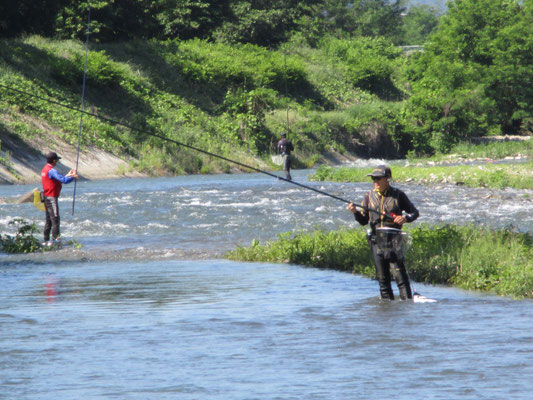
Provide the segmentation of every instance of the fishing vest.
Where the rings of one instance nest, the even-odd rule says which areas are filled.
[[[280,153],[283,154],[290,154],[293,149],[292,143],[287,139],[281,139],[278,144],[278,148]]]
[[[402,211],[399,204],[400,190],[389,186],[384,194],[374,189],[368,193],[368,208],[379,211],[380,213],[401,215]],[[401,229],[401,225],[396,224],[389,218],[384,215],[379,215],[374,212],[369,212],[369,218],[370,224],[373,230],[378,227],[389,227]]]
[[[62,185],[60,181],[53,179],[49,178],[49,171],[54,167],[50,164],[46,164],[41,173],[43,189],[44,196],[51,197],[59,197],[61,191]]]

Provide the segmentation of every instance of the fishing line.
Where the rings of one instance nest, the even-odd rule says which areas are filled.
[[[287,74],[286,54],[286,50],[284,50],[284,66],[285,74],[284,78],[285,88],[285,95],[286,99],[288,99],[288,93]],[[290,130],[289,109],[289,103],[287,100],[286,116],[287,131],[289,132]]]
[[[106,121],[112,124],[124,127],[136,132],[142,133],[177,145],[183,147],[217,158],[272,177],[286,182],[315,192],[343,202],[348,204],[353,203],[357,208],[389,218],[394,218],[390,215],[379,211],[375,209],[356,204],[351,201],[332,194],[295,181],[284,178],[267,171],[248,165],[242,163],[188,144],[137,128],[116,120],[90,112],[65,104],[61,103],[57,101],[6,86],[0,83],[0,86],[8,90],[39,99],[69,109],[80,112],[84,114],[89,115],[101,120]]]
[[[79,162],[82,129],[84,110],[84,104],[86,87],[86,83],[88,52],[89,41],[90,31],[90,23],[91,11],[90,2],[88,2],[88,9],[87,30],[85,48],[85,60],[83,78],[82,88],[80,120],[79,127],[78,135],[77,154],[75,168],[77,174]],[[74,183],[73,197],[72,206],[72,215],[74,215],[77,180],[75,178]]]

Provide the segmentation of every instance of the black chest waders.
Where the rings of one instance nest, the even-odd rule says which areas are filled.
[[[394,296],[391,284],[391,273],[397,284],[400,294],[401,300],[412,299],[412,294],[409,279],[404,263],[404,256],[410,244],[410,238],[407,233],[403,232],[399,229],[386,227],[376,228],[373,234],[371,230],[367,233],[376,270],[376,273],[380,288],[381,298],[393,300]]]

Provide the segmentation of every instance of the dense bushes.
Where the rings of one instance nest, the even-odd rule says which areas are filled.
[[[293,57],[287,56],[280,52],[273,52],[257,46],[249,45],[239,45],[217,44],[199,40],[192,40],[186,42],[168,41],[163,43],[159,48],[166,60],[176,69],[176,73],[197,84],[215,86],[220,90],[237,87],[250,90],[262,87],[270,88],[283,93],[287,90],[291,95],[297,95],[298,91],[308,86],[307,76],[303,62]]]
[[[321,45],[329,57],[346,65],[347,75],[348,79],[356,86],[374,93],[377,93],[383,96],[394,96],[398,90],[394,87],[391,77],[395,68],[395,62],[401,53],[401,50],[388,41],[382,38],[372,38],[363,37],[351,40],[343,40],[332,38],[325,39]]]

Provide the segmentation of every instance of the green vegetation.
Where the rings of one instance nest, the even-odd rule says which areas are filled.
[[[533,140],[525,140],[521,141],[488,141],[479,144],[469,143],[461,143],[453,146],[448,154],[441,153],[437,153],[433,156],[424,160],[411,159],[412,163],[427,162],[439,162],[443,164],[449,163],[460,162],[476,159],[498,160],[506,158],[526,158],[533,159]]]
[[[398,105],[380,100],[377,96],[350,83],[349,72],[345,72],[341,63],[341,48],[349,44],[331,38],[321,49],[313,49],[294,43],[274,52],[257,46],[217,44],[199,40],[94,45],[88,56],[88,65],[86,105],[89,112],[125,122],[129,125],[244,162],[257,165],[258,159],[269,165],[270,154],[281,130],[287,130],[297,150],[295,166],[311,166],[323,152],[330,150],[342,152],[358,150],[353,146],[353,137],[360,137],[359,143],[366,141],[361,135],[367,125],[373,123],[373,111],[378,110],[384,121],[391,119]],[[79,101],[79,87],[74,83],[83,77],[84,55],[83,44],[71,41],[53,41],[33,36],[23,40],[0,41],[0,84],[75,107]],[[119,155],[137,157],[140,161],[131,167],[154,175],[228,171],[227,165],[194,152],[88,115],[84,120],[82,146],[95,145]],[[4,111],[0,123],[2,130],[30,141],[50,134],[73,144],[77,142],[79,112],[1,88],[0,102]],[[396,61],[391,60],[387,73],[383,74],[376,65],[367,65],[364,86],[377,85],[386,93],[384,81],[394,79],[389,76]],[[364,40],[362,50],[372,54],[386,44],[381,40]],[[336,109],[338,101],[349,108]]]
[[[427,166],[423,167],[397,166],[392,167],[394,181],[400,182],[429,183],[450,183],[472,187],[484,187],[500,189],[509,187],[520,189],[533,189],[533,160],[528,163],[520,164],[494,164],[450,166]],[[367,174],[373,169],[353,168],[334,168],[323,165],[308,179],[318,181],[357,182],[369,182]]]
[[[423,51],[409,67],[407,74],[412,90],[406,109],[406,132],[412,138],[414,150],[418,153],[448,152],[453,145],[476,136],[518,133],[531,130],[533,87],[527,83],[533,76],[533,26],[533,1],[481,0],[461,0],[448,3],[448,12],[439,19],[439,25],[428,38]]]
[[[7,253],[29,253],[41,251],[51,251],[56,250],[64,245],[72,245],[75,249],[79,249],[83,246],[75,240],[71,240],[50,246],[46,247],[41,247],[39,240],[33,236],[33,234],[39,232],[34,223],[30,223],[21,218],[16,218],[8,222],[8,225],[14,225],[17,230],[16,234],[14,236],[8,235],[0,235],[0,251]]]
[[[516,233],[505,229],[495,230],[474,226],[462,226],[448,225],[436,226],[418,225],[407,229],[412,237],[412,246],[406,257],[406,264],[412,278],[419,282],[451,285],[470,290],[486,291],[516,298],[533,298],[533,237],[528,234]],[[375,273],[364,229],[325,232],[317,231],[310,233],[288,233],[279,235],[277,240],[268,242],[263,245],[254,240],[249,248],[240,247],[226,255],[228,259],[247,261],[282,262],[345,271],[374,277]]]
[[[298,33],[311,42],[329,34],[341,36],[385,36],[399,44],[404,43],[404,31],[402,14],[406,9],[403,1],[395,0],[228,0],[164,0],[156,1],[100,0],[96,1],[80,0],[49,0],[45,3],[36,3],[32,0],[18,0],[14,2],[3,2],[0,6],[0,36],[13,37],[30,34],[37,34],[58,39],[84,39],[87,26],[87,9],[91,9],[91,32],[94,41],[101,42],[154,39],[160,40],[173,39],[187,40],[194,38],[230,43],[249,43],[264,46],[274,46],[287,40],[291,35]],[[417,27],[410,26],[404,30],[424,32]],[[425,28],[426,19],[418,23]]]
[[[37,251],[41,249],[39,241],[32,235],[38,231],[34,223],[30,224],[22,218],[17,218],[8,222],[8,225],[14,225],[17,229],[15,236],[5,235],[0,235],[0,249],[7,253],[28,253]]]
[[[2,156],[1,153],[2,149],[1,145],[2,143],[0,139],[0,165],[2,165],[8,168],[8,169],[10,168],[9,155],[5,156]]]
[[[205,0],[138,2],[134,5],[124,0],[104,0],[91,3],[92,19],[86,102],[88,112],[124,122],[128,125],[243,162],[274,169],[269,157],[280,132],[285,130],[297,149],[294,167],[309,167],[328,151],[347,152],[366,157],[395,158],[449,154],[453,147],[485,135],[526,135],[533,130],[533,75],[533,0],[456,0],[442,16],[430,7],[411,7],[405,17],[401,0],[323,0],[289,1]],[[83,73],[87,1],[50,1],[45,7],[21,0],[18,6],[0,5],[0,35],[11,39],[0,39],[0,85],[0,131],[32,141],[33,137],[50,135],[75,144],[79,113],[5,88],[12,88],[76,107],[79,103]],[[92,117],[84,118],[82,145],[96,146],[132,160],[131,168],[155,175],[230,171],[227,164],[151,136]],[[425,46],[422,52],[403,53],[397,45],[414,43]]]
[[[403,18],[404,32],[405,30],[404,39],[404,43],[407,45],[423,45],[426,39],[436,27],[438,24],[438,16],[440,13],[438,8],[424,4],[410,7],[408,13]]]

